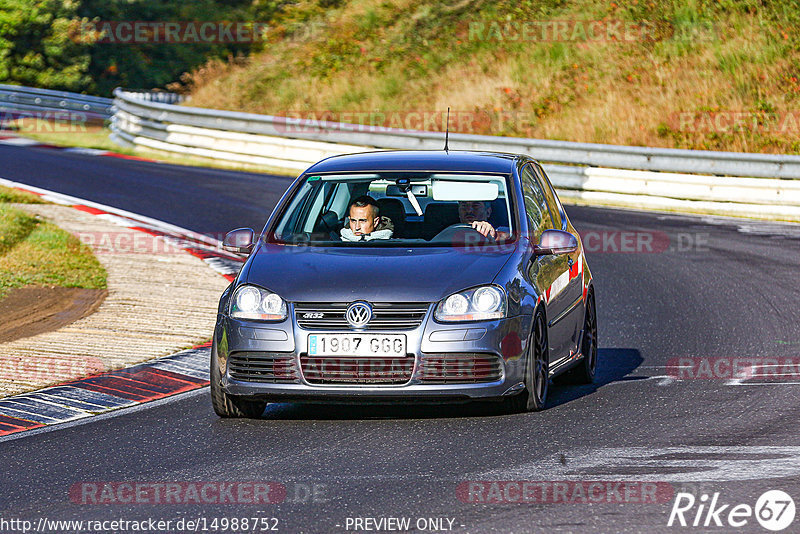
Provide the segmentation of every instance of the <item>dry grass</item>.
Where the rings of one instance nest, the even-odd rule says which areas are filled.
[[[792,30],[794,9],[788,0],[764,6],[747,0],[689,1],[657,0],[621,6],[588,0],[563,6],[539,0],[486,2],[465,0],[454,4],[406,0],[392,4],[371,0],[357,0],[326,11],[306,0],[285,11],[264,52],[231,64],[213,62],[186,78],[193,92],[190,105],[279,115],[291,112],[436,112],[451,107],[457,114],[475,113],[480,118],[460,125],[464,133],[525,136],[589,142],[763,152],[800,152],[800,127],[781,132],[743,126],[737,131],[691,131],[678,123],[677,112],[740,111],[778,113],[797,112],[800,99],[800,38]],[[656,41],[477,42],[468,38],[468,23],[500,20],[657,20],[692,30],[682,36],[660,35]],[[304,27],[312,30],[289,32]]]

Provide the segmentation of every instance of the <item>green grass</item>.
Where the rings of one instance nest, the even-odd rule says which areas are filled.
[[[0,204],[5,203],[37,204],[44,203],[39,196],[20,190],[0,186]],[[0,239],[2,239],[1,235]]]
[[[106,273],[89,247],[81,243],[78,238],[50,223],[11,206],[4,202],[0,202],[0,299],[9,289],[32,286],[50,286],[98,289],[106,288]],[[0,188],[0,195],[9,194],[4,188]]]
[[[110,129],[101,126],[79,125],[70,125],[37,119],[35,120],[25,120],[15,132],[19,135],[37,140],[43,143],[53,144],[59,146],[91,148],[118,152],[131,155],[133,151],[121,147],[109,139]]]

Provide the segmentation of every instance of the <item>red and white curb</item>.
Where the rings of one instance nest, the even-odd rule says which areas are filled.
[[[1,129],[0,132],[0,145],[7,145],[32,148],[41,148],[57,150],[69,153],[73,153],[91,156],[101,156],[157,163],[156,160],[135,156],[128,155],[106,150],[80,147],[65,147],[41,142],[34,139],[5,134]]]
[[[0,437],[42,427],[81,419],[118,409],[124,408],[205,387],[209,382],[210,342],[178,353],[124,369],[91,376],[32,392],[0,399]]]
[[[212,268],[231,282],[241,267],[243,261],[240,257],[222,250],[221,242],[211,237],[158,220],[94,202],[36,187],[0,178],[0,185],[34,194],[49,202],[66,205],[129,229],[139,231],[162,238],[171,245],[178,247],[195,256],[200,258]]]
[[[0,437],[60,423],[68,422],[198,389],[207,386],[209,381],[210,342],[190,349],[124,369],[102,373],[33,392],[0,399]],[[90,201],[0,178],[0,185],[35,194],[44,200],[72,207],[127,228],[163,238],[172,244],[199,258],[231,282],[241,267],[243,260],[239,257],[222,251],[219,240],[161,221]]]

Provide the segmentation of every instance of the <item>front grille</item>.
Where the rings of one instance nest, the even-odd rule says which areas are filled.
[[[411,330],[417,328],[422,322],[428,310],[428,305],[423,303],[371,303],[373,310],[373,317],[364,330]],[[344,317],[349,303],[295,303],[295,316],[298,324],[301,328],[309,330],[344,330],[352,329]]]
[[[269,383],[297,381],[298,377],[294,354],[290,353],[256,352],[232,352],[229,357],[227,367],[230,377],[236,380],[255,382],[265,382]]]
[[[303,376],[310,384],[335,384],[380,385],[403,384],[409,381],[412,375],[415,360],[413,355],[408,355],[403,358],[355,357],[310,357],[303,354],[300,359]]]
[[[422,354],[419,370],[416,377],[421,381],[427,383],[438,383],[443,384],[493,382],[502,379],[502,365],[499,357],[491,354],[454,353],[450,354]]]

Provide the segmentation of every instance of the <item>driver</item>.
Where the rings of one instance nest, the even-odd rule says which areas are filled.
[[[494,239],[504,239],[509,235],[505,232],[499,232],[487,221],[492,213],[491,203],[487,201],[459,201],[458,206],[459,216],[461,223],[469,225],[484,236]]]
[[[366,194],[355,199],[349,206],[348,224],[340,231],[341,240],[350,242],[367,241],[378,239],[390,239],[393,234],[394,226],[389,217],[379,215],[379,208],[375,200]]]

